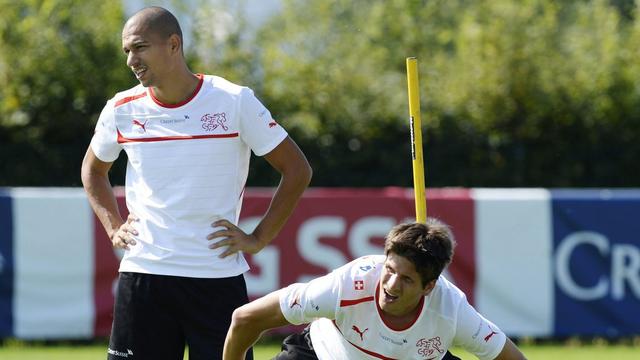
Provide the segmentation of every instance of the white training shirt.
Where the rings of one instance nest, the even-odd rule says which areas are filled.
[[[126,203],[129,211],[141,219],[133,225],[140,234],[134,237],[137,243],[126,251],[120,265],[120,271],[204,278],[212,278],[236,276],[248,270],[248,265],[241,253],[221,259],[217,256],[226,249],[222,248],[214,250],[208,248],[212,241],[205,239],[209,234],[221,228],[213,228],[210,224],[219,219],[226,219],[237,225],[248,170],[251,150],[258,156],[266,155],[287,137],[286,131],[273,120],[270,113],[249,88],[239,86],[217,76],[199,75],[200,82],[192,97],[182,103],[173,105],[163,104],[153,96],[152,90],[140,85],[120,93],[108,101],[99,118],[91,144],[92,150],[101,161],[114,162],[122,149],[126,152],[128,159],[126,175]]]
[[[381,318],[377,291],[385,256],[377,255],[359,258],[325,276],[303,283],[291,284],[280,293],[280,307],[287,321],[296,325],[311,322],[310,335],[315,352],[320,360],[336,359],[441,359],[452,345],[460,346],[482,359],[493,359],[501,352],[507,336],[495,325],[478,313],[467,301],[463,292],[443,277],[439,277],[434,288],[420,303],[421,308],[412,324],[403,329],[393,329]]]

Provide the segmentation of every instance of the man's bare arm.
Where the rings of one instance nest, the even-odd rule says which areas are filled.
[[[499,354],[495,359],[498,360],[526,360],[525,356],[522,353],[512,341],[507,337],[505,344],[502,350]]]
[[[119,248],[128,249],[128,245],[135,245],[135,241],[130,234],[137,235],[137,231],[131,226],[131,222],[137,219],[131,214],[126,221],[122,219],[113,190],[108,177],[108,173],[113,163],[109,162],[104,162],[97,158],[89,145],[82,163],[81,174],[81,179],[89,201],[96,215],[102,224],[114,247]]]
[[[226,337],[223,353],[223,360],[244,360],[247,351],[259,338],[262,333],[266,330],[283,326],[289,324],[282,313],[279,303],[280,290],[271,293],[263,297],[242,306],[234,311],[231,324]]]
[[[215,227],[221,226],[227,228],[210,234],[207,238],[211,240],[220,237],[225,238],[211,245],[213,249],[225,246],[229,247],[219,257],[225,257],[240,251],[255,254],[271,242],[280,231],[293,211],[304,191],[310,182],[312,174],[311,168],[305,156],[293,140],[288,137],[273,150],[264,157],[281,175],[281,181],[275,192],[270,205],[263,218],[251,234],[247,234],[226,219],[220,220],[211,225]]]

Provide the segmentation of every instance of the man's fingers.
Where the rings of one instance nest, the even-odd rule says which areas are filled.
[[[233,245],[233,241],[231,239],[227,238],[227,239],[222,240],[209,245],[209,248],[214,249],[216,249],[225,246],[229,246]]]
[[[132,226],[128,224],[127,224],[124,229],[127,233],[130,233],[137,236],[138,235],[138,231]]]
[[[220,253],[219,258],[224,258],[231,255],[235,254],[238,251],[236,250],[232,250],[231,246],[230,248],[225,251],[221,254]]]
[[[211,224],[212,227],[225,227],[228,229],[232,229],[237,228],[234,224],[229,221],[225,219],[221,219],[216,221]]]
[[[112,242],[114,247],[129,250],[129,245],[136,245],[136,241],[133,239],[132,235],[137,236],[138,232],[134,227],[130,225],[132,221],[136,221],[138,218],[133,215],[131,213],[127,219],[127,222],[123,223],[119,229],[116,233]]]
[[[233,235],[233,232],[228,230],[219,230],[212,233],[207,236],[208,241],[209,240],[213,240],[214,238],[223,237],[229,237]]]
[[[128,244],[132,244],[130,245],[135,245],[135,241],[131,239],[132,240],[127,240],[119,231],[115,236],[115,238],[113,242],[113,246],[116,248],[120,248],[122,249],[129,250]]]
[[[227,247],[219,256],[219,258],[224,258],[228,256],[232,255],[240,251],[240,248],[238,244],[232,239],[226,239],[217,242],[209,246],[210,249],[216,249],[227,246]]]

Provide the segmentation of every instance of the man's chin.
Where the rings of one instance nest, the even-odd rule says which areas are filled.
[[[145,79],[138,79],[139,82],[142,86],[146,87],[150,87],[151,85],[150,81],[149,81]]]

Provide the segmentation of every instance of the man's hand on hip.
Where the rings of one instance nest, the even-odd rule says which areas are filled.
[[[209,248],[216,249],[225,246],[229,247],[218,257],[223,258],[241,251],[247,253],[254,254],[260,251],[264,246],[255,235],[246,233],[238,227],[227,220],[223,219],[217,221],[212,224],[212,227],[222,227],[226,229],[218,230],[208,235],[206,239],[211,240],[218,238],[225,238],[210,245]]]
[[[126,220],[113,235],[111,238],[112,246],[117,249],[122,249],[129,250],[129,245],[136,245],[136,242],[133,237],[138,235],[138,231],[133,227],[132,223],[138,221],[138,218],[133,214],[129,214]]]

